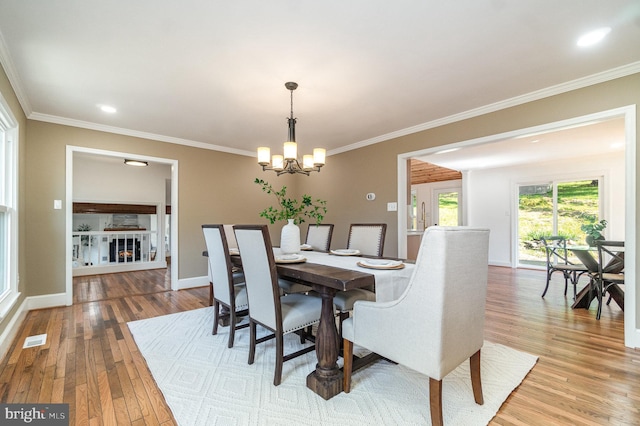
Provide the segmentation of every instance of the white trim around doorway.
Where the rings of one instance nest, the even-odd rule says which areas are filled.
[[[178,160],[155,157],[90,148],[67,145],[66,150],[66,188],[65,192],[66,202],[65,206],[66,212],[65,219],[65,281],[66,285],[65,296],[65,303],[68,307],[73,304],[72,238],[73,208],[73,153],[86,153],[104,156],[126,158],[171,165],[171,213],[172,217],[171,224],[171,245],[170,249],[171,255],[171,290],[178,290],[178,240]]]
[[[553,131],[593,121],[620,117],[624,117],[625,125],[625,249],[629,261],[625,266],[625,276],[629,283],[625,289],[625,309],[624,313],[625,341],[625,346],[633,348],[640,348],[640,327],[636,323],[636,314],[638,307],[637,297],[636,268],[635,260],[636,256],[636,178],[637,174],[636,155],[636,105],[630,105],[614,109],[546,124],[445,145],[450,148],[470,146],[514,138],[520,136]],[[397,188],[398,210],[397,215],[398,237],[398,256],[405,259],[407,255],[407,204],[406,199],[409,185],[407,165],[410,158],[432,154],[443,149],[441,145],[433,148],[398,154],[397,159]],[[462,191],[463,205],[469,207],[466,199],[468,195],[467,191]],[[463,224],[468,223],[463,215]],[[463,179],[463,189],[465,184]]]

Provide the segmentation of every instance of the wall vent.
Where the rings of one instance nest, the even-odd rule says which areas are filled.
[[[30,336],[26,338],[24,343],[23,348],[27,348],[39,346],[44,345],[46,342],[47,334],[40,334],[42,335],[38,335]]]

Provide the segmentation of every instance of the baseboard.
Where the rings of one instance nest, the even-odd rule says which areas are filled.
[[[179,279],[177,284],[176,289],[179,290],[198,287],[209,286],[209,280],[208,276],[201,276],[199,277],[195,277],[183,279]]]
[[[39,296],[34,296],[26,298],[27,306],[28,310],[40,309],[51,308],[55,307],[66,306],[66,293],[60,293],[56,294],[52,294]]]
[[[28,304],[27,297],[18,308],[16,312],[10,320],[0,337],[0,359],[4,359],[8,352],[12,343],[18,334],[20,327],[24,321],[29,310],[27,307]]]
[[[512,264],[508,262],[495,261],[489,260],[488,263],[489,266],[506,267],[512,267]]]
[[[26,318],[28,312],[32,310],[66,306],[66,293],[58,293],[58,294],[35,296],[25,298],[7,325],[4,331],[0,336],[0,360],[5,357],[22,324]]]

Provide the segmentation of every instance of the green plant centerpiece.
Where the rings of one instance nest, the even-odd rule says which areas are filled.
[[[585,240],[589,246],[594,246],[596,240],[605,240],[604,236],[602,232],[606,227],[608,223],[603,219],[598,222],[594,222],[581,225],[581,230],[585,232],[586,236]]]
[[[256,178],[255,183],[261,186],[261,189],[268,194],[273,194],[277,200],[277,207],[270,206],[261,211],[259,215],[267,219],[272,224],[280,220],[286,220],[293,219],[294,224],[298,225],[305,222],[305,218],[313,219],[316,224],[320,224],[324,218],[327,211],[325,200],[317,199],[314,201],[311,196],[304,194],[300,200],[287,197],[287,189],[285,185],[278,191],[273,189],[272,185],[261,179]]]
[[[300,230],[297,225],[305,222],[305,218],[312,219],[319,225],[322,221],[327,211],[326,205],[326,201],[319,199],[313,200],[311,196],[304,194],[301,199],[287,197],[287,189],[285,185],[279,190],[275,190],[269,183],[261,179],[256,178],[255,183],[261,186],[261,189],[268,194],[273,194],[277,200],[277,206],[270,206],[261,211],[259,215],[267,219],[272,224],[281,220],[287,220],[289,223],[282,228],[280,243],[280,248],[283,254],[292,254],[300,252]]]

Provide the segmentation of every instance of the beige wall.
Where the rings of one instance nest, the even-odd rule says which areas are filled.
[[[266,223],[256,213],[274,202],[253,183],[255,177],[265,178],[277,187],[286,183],[293,194],[308,193],[314,197],[327,198],[329,211],[324,222],[336,224],[332,247],[339,248],[346,244],[348,224],[354,222],[386,222],[389,226],[386,240],[385,255],[394,256],[397,252],[396,212],[386,212],[386,202],[397,201],[397,154],[467,140],[634,104],[640,102],[640,74],[623,78],[407,136],[329,157],[324,168],[310,177],[294,176],[275,177],[274,173],[262,173],[253,158],[35,121],[27,121],[26,150],[22,150],[22,201],[21,246],[21,274],[23,290],[30,296],[65,292],[64,250],[65,210],[52,210],[52,199],[65,199],[65,146],[70,145],[133,153],[179,160],[179,278],[188,278],[206,275],[206,265],[201,255],[204,248],[200,225],[207,222],[238,223]],[[0,74],[0,89],[24,124],[24,119],[4,76]],[[271,228],[274,244],[279,243],[278,226]],[[367,201],[364,195],[369,192],[376,193],[376,201]]]

